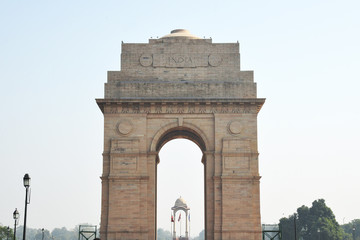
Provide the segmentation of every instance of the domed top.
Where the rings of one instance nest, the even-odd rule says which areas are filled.
[[[188,30],[184,29],[176,29],[172,31],[171,32],[171,33],[162,37],[163,38],[181,38],[196,39],[200,39],[200,38],[196,36],[191,34]]]
[[[175,203],[174,207],[180,207],[187,208],[187,205],[185,200],[184,199],[180,197],[180,198],[177,199]]]

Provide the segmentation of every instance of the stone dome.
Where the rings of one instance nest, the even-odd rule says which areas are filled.
[[[184,29],[176,29],[172,31],[171,32],[171,33],[162,37],[162,39],[165,38],[179,38],[196,39],[200,39],[200,38],[196,36],[191,34],[188,30]]]
[[[187,208],[187,204],[185,200],[181,197],[177,199],[175,203],[174,207],[179,208],[177,207]]]

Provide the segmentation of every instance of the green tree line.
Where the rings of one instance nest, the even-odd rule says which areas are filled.
[[[157,240],[172,240],[172,236],[170,232],[170,231],[165,230],[161,228],[160,227],[157,231]],[[191,240],[204,240],[205,238],[205,234],[204,230],[202,230],[197,237],[191,237]]]
[[[51,231],[44,229],[44,231],[42,229],[28,228],[27,226],[26,235],[26,239],[29,240],[78,240],[79,236],[79,224],[72,229],[68,230],[68,229],[64,227],[60,228],[56,228]],[[0,240],[13,240],[13,229],[9,227],[0,225]],[[157,240],[172,240],[171,233],[167,231],[160,228],[158,230],[158,236]],[[23,226],[18,226],[16,233],[16,239],[21,240],[23,237]],[[192,240],[204,240],[204,230],[196,237],[192,238]],[[97,237],[99,237],[99,233],[97,233]],[[43,236],[43,232],[44,232],[44,239]]]
[[[282,239],[287,240],[295,239],[298,240],[360,240],[360,219],[354,220],[347,224],[341,225],[336,221],[335,216],[331,209],[326,204],[324,199],[314,200],[311,207],[308,207],[304,205],[298,208],[296,212],[288,217],[281,218],[279,224],[282,231]]]
[[[355,219],[348,223],[341,225],[336,221],[335,216],[331,209],[326,204],[324,199],[314,200],[311,207],[308,207],[304,205],[298,208],[296,212],[288,217],[281,218],[279,221],[279,225],[282,231],[282,240],[290,240],[294,239],[299,240],[360,240],[360,219]],[[42,229],[27,228],[26,235],[26,240],[78,240],[79,236],[79,224],[72,229],[68,230],[66,227],[56,228],[50,231],[45,228],[43,232]],[[0,240],[13,240],[13,229],[10,227],[0,225]],[[171,233],[160,228],[158,231],[158,236],[157,240],[171,240]],[[21,240],[23,233],[23,226],[18,226],[16,232],[16,239]],[[197,237],[191,238],[194,240],[204,240],[204,229]],[[99,237],[99,233],[97,233],[97,237]]]
[[[64,227],[60,228],[55,228],[51,231],[50,231],[45,228],[43,232],[42,229],[28,228],[26,228],[26,240],[78,240],[79,238],[79,224],[72,229],[68,230],[68,229]],[[13,234],[13,229],[9,227],[9,231],[7,226],[0,226],[0,240],[13,240],[14,235]],[[19,226],[16,230],[16,239],[19,240],[23,239],[23,226]],[[99,232],[97,232],[97,237],[99,237]]]

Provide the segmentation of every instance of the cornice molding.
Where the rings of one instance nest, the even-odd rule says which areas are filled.
[[[186,98],[178,99],[137,99],[95,99],[99,107],[104,114],[257,114],[265,102],[265,98],[247,99],[184,99]]]

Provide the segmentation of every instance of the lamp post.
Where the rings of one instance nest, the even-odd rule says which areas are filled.
[[[44,240],[44,228],[42,228],[42,240]]]
[[[16,228],[19,217],[19,213],[17,209],[17,207],[13,213],[13,218],[15,223],[14,224],[14,238],[12,239],[16,240]]]
[[[8,225],[7,230],[7,240],[9,240],[10,227]]]
[[[295,240],[297,240],[297,234],[296,227],[297,229],[296,225],[296,221],[297,215],[295,212],[294,217],[294,230]]]
[[[355,230],[355,226],[354,225],[352,231],[353,235],[352,233],[353,237],[353,240],[357,239],[356,238],[355,233],[356,228]]]
[[[26,228],[27,212],[28,196],[28,191],[30,186],[30,182],[31,178],[30,178],[29,174],[26,173],[23,178],[23,183],[25,188],[26,188],[25,205],[24,222],[23,236],[23,240],[27,239],[26,238]]]
[[[317,231],[318,235],[318,239],[320,240],[320,228],[318,228]]]
[[[306,233],[306,231],[307,227],[305,226],[306,227],[302,227],[302,229],[300,231],[300,235],[299,239],[302,240],[303,240],[304,233]]]

